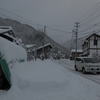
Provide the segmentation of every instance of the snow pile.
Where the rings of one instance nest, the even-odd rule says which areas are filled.
[[[23,59],[24,61],[27,57],[27,54],[25,49],[7,40],[1,37],[0,38],[0,51],[2,54],[4,58],[5,60],[6,58],[7,63],[13,62],[17,60],[18,61]]]
[[[91,81],[80,76],[70,72],[66,69],[61,66],[57,63],[55,63],[50,60],[40,61],[42,60],[39,60],[35,61],[19,63],[15,63],[17,64],[11,69],[12,79],[12,86],[10,90],[6,92],[7,91],[0,91],[0,100],[100,100],[100,85],[97,84]],[[70,65],[70,62],[69,63]]]

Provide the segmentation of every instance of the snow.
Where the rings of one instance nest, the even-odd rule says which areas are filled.
[[[1,33],[12,30],[12,27],[10,26],[0,26],[0,33]]]
[[[27,44],[26,47],[29,48],[30,48],[36,45],[37,44],[32,45],[34,44]]]
[[[38,49],[40,49],[47,46],[51,46],[52,47],[51,43],[48,43],[42,46],[38,47]]]
[[[17,62],[16,62],[12,68],[10,68],[11,74],[12,85],[10,90],[6,91],[0,91],[0,100],[100,100],[100,84],[98,84],[83,77],[73,73],[63,67],[58,63],[54,61],[50,60],[41,60],[37,59],[36,61],[32,61],[28,62],[26,61],[21,63]],[[19,49],[19,51],[13,48],[11,44],[10,46],[10,42],[7,42],[8,51],[9,51],[9,47],[11,49],[12,53],[11,55],[14,55],[13,50],[14,49],[17,53],[18,51],[19,53],[21,54],[16,56],[19,57],[19,58],[24,55],[25,57],[25,53],[20,53],[21,52],[20,50],[22,49]],[[72,61],[68,60],[68,67],[73,66],[73,65]],[[4,40],[0,38],[0,44]],[[13,56],[10,57],[15,59],[17,57]],[[9,52],[4,52],[7,56]],[[0,45],[2,48],[3,44],[2,46]],[[0,49],[1,51],[1,48]]]
[[[80,76],[70,72],[66,69],[61,66],[57,63],[52,62],[54,61],[48,60],[42,61],[38,59],[37,61],[33,61],[29,62],[26,61],[22,63],[16,63],[13,68],[9,69],[11,70],[12,82],[12,86],[10,90],[8,91],[0,91],[0,100],[62,100],[60,99],[65,100],[100,100],[100,85],[97,84],[91,81]],[[70,61],[69,64],[71,63]]]
[[[23,60],[22,59],[24,60],[27,59],[27,54],[25,49],[7,40],[1,37],[0,38],[0,48],[1,46],[0,51],[4,57],[6,59],[7,63],[14,62],[19,60]]]
[[[77,52],[83,52],[83,50],[82,49],[78,49]],[[76,50],[74,49],[72,49],[71,52],[76,52]]]

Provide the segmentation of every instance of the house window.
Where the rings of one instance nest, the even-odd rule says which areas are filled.
[[[98,37],[94,36],[94,45],[97,45],[97,38]]]

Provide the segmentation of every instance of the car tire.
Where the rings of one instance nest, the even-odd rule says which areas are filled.
[[[76,64],[74,67],[75,71],[78,71],[77,66],[76,68]]]
[[[100,72],[97,72],[97,74],[100,74]]]
[[[83,66],[82,71],[83,72],[81,73],[86,74],[85,68]]]

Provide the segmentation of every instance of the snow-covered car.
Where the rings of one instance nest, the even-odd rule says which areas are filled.
[[[94,58],[90,57],[77,57],[75,62],[74,67],[76,71],[81,70],[83,73],[84,74],[87,72],[96,72],[98,75],[100,72],[100,63],[97,62]]]

